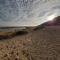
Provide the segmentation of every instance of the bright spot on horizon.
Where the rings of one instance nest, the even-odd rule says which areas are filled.
[[[47,20],[50,21],[51,21],[57,16],[55,14],[53,15],[48,16]]]

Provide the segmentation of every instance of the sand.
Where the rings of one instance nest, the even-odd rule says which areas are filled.
[[[27,34],[20,35],[13,37],[9,39],[6,39],[0,40],[0,60],[60,60],[60,28],[43,28],[45,29],[40,29],[34,30]]]

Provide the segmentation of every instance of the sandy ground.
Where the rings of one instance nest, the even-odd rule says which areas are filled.
[[[60,60],[60,28],[51,28],[53,29],[49,28],[45,28],[43,29],[39,29],[31,32],[27,34],[13,37],[14,38],[0,40],[0,60]]]

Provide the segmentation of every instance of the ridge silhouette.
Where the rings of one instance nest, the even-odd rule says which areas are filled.
[[[60,26],[60,16],[56,17],[52,20],[50,21],[48,21],[36,27],[34,30],[42,29],[48,26],[48,27],[53,26]]]

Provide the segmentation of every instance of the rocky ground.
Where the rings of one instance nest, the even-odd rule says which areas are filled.
[[[38,29],[31,32],[23,35],[19,35],[9,39],[6,39],[0,40],[0,60],[60,60],[60,27],[56,28],[55,27],[53,28],[48,28]]]

